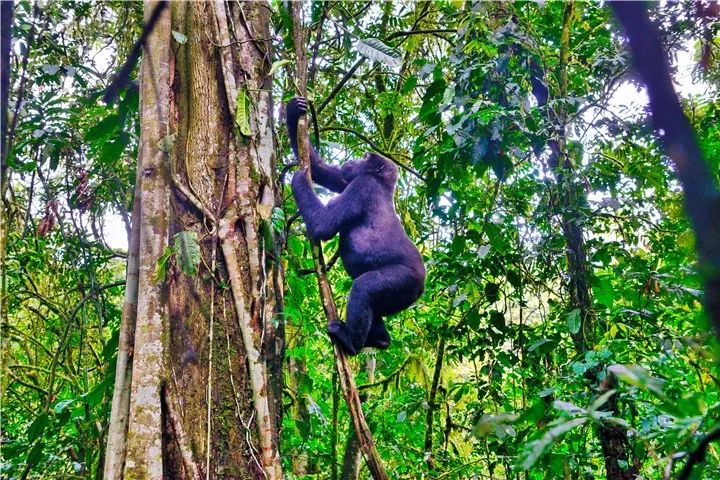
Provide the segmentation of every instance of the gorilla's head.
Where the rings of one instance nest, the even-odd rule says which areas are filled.
[[[347,161],[342,165],[341,170],[344,179],[349,182],[360,175],[367,174],[372,176],[380,180],[385,184],[391,187],[395,185],[398,177],[398,171],[396,165],[386,158],[376,153],[367,152],[362,159]]]

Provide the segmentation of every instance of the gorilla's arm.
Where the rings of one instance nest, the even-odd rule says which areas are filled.
[[[347,188],[339,195],[331,200],[327,205],[323,205],[315,193],[307,177],[305,168],[295,172],[292,182],[292,189],[301,215],[306,224],[308,235],[314,240],[328,240],[338,233],[342,228],[351,222],[355,222],[365,214],[365,200],[367,196],[358,182],[351,182]]]
[[[309,141],[310,150],[311,170],[313,181],[334,192],[341,194],[348,184],[343,177],[339,168],[334,166],[328,165],[322,160],[317,152]],[[288,103],[286,111],[286,118],[287,126],[291,147],[296,158],[298,158],[297,127],[299,116],[306,115],[307,109],[307,100],[302,97],[295,97]]]

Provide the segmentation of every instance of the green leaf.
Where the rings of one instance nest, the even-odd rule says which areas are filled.
[[[407,373],[410,380],[415,382],[424,387],[428,388],[431,382],[431,376],[425,364],[419,356],[411,355],[408,361],[406,368]]]
[[[27,464],[32,465],[37,465],[42,457],[42,453],[44,446],[44,442],[40,442],[36,443],[30,451],[28,455],[26,460]]]
[[[532,344],[528,348],[528,352],[533,352],[531,351],[537,350],[539,354],[546,355],[553,351],[557,347],[558,343],[555,339],[542,338]]]
[[[236,104],[236,122],[241,134],[248,137],[252,135],[252,133],[249,121],[250,117],[250,111],[249,98],[245,89],[243,86],[238,93]]]
[[[407,94],[415,88],[417,84],[418,80],[417,76],[412,76],[408,77],[403,84],[401,88],[401,92],[403,95]]]
[[[157,261],[155,273],[153,277],[154,282],[161,283],[165,281],[167,269],[167,264],[170,258],[174,252],[172,248],[166,247],[162,255],[158,259]]]
[[[182,271],[187,275],[193,276],[197,274],[201,257],[199,244],[196,232],[184,231],[177,233],[174,237],[174,249],[178,263]]]
[[[544,417],[546,409],[544,401],[540,401],[535,402],[522,413],[517,420],[517,423],[537,423]]]
[[[490,323],[494,328],[500,332],[504,332],[506,329],[505,315],[501,312],[493,309],[490,313]]]
[[[465,237],[461,235],[455,235],[452,241],[451,246],[451,250],[454,255],[459,255],[463,253],[465,247],[466,241]]]
[[[45,413],[38,415],[32,423],[28,428],[28,442],[32,443],[40,437],[50,422],[49,416]]]
[[[355,47],[361,55],[372,61],[382,62],[391,67],[400,67],[403,61],[401,53],[395,49],[385,44],[380,40],[376,38],[369,38],[365,39],[360,39],[355,43]]]
[[[76,401],[76,399],[72,398],[74,399],[69,399],[63,400],[59,402],[55,405],[53,409],[55,413],[59,414],[64,411],[67,407]]]
[[[610,276],[606,275],[596,277],[592,282],[592,286],[593,294],[598,303],[610,308],[612,308],[615,297],[615,292],[613,288]]]
[[[86,403],[92,408],[98,406],[102,401],[106,394],[114,383],[114,379],[111,374],[110,376],[108,376],[96,385],[89,391],[81,396]]]
[[[489,304],[495,303],[499,299],[500,285],[496,283],[487,283],[484,288],[484,293]]]
[[[279,68],[287,64],[291,63],[291,60],[287,59],[282,59],[284,60],[280,60],[273,62],[273,63],[269,72],[268,71],[268,76],[272,76]]]
[[[70,419],[74,421],[81,420],[85,418],[86,407],[81,405],[82,406],[77,407],[73,409],[70,415]]]
[[[502,425],[512,423],[517,420],[518,416],[514,414],[504,413],[499,414],[484,414],[472,430],[473,434],[478,437],[485,437],[494,432]]]
[[[476,309],[468,311],[467,318],[467,323],[470,328],[476,331],[479,330],[481,317]]]
[[[187,36],[177,31],[173,30],[172,31],[172,35],[175,40],[180,44],[182,45],[186,43],[187,41]]]
[[[658,398],[667,399],[662,387],[662,381],[651,376],[650,372],[644,368],[636,365],[631,366],[617,365],[612,365],[608,367],[608,371],[616,376],[621,382],[647,390],[655,394]]]
[[[493,223],[486,223],[484,226],[484,230],[488,237],[488,240],[493,249],[499,253],[503,254],[507,252],[507,248],[508,246],[503,237],[499,226]]]
[[[85,139],[90,142],[107,139],[110,135],[114,135],[120,128],[119,116],[114,114],[103,119],[87,130],[85,135]]]
[[[129,142],[129,136],[123,132],[120,132],[115,139],[106,141],[103,144],[98,153],[98,158],[101,163],[110,166],[115,166],[117,163]]]
[[[548,430],[538,439],[527,443],[526,448],[519,456],[519,465],[521,469],[528,470],[534,465],[548,447],[556,440],[569,431],[576,427],[583,425],[588,421],[587,417],[573,419],[569,421],[561,423]]]
[[[276,233],[282,233],[284,230],[286,218],[285,220],[285,213],[283,209],[279,207],[274,207],[272,211],[271,220],[274,229]]]
[[[566,316],[566,322],[568,329],[571,334],[576,334],[580,331],[581,325],[581,311],[578,307],[570,312]]]
[[[101,354],[101,356],[105,361],[109,361],[113,356],[117,350],[119,343],[119,329],[114,329],[110,337],[103,347]]]
[[[590,408],[591,412],[597,410],[603,406],[617,391],[613,389],[604,393],[595,399],[592,404]]]
[[[433,113],[437,114],[438,106],[439,102],[441,99],[440,93],[444,92],[447,83],[441,78],[440,79],[434,80],[428,87],[423,97],[423,101],[418,116],[422,119],[429,119]],[[436,119],[439,121],[439,114]]]

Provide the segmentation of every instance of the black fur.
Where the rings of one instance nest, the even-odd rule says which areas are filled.
[[[292,179],[292,188],[300,212],[306,224],[308,235],[315,240],[327,240],[340,233],[340,256],[347,272],[354,279],[347,306],[346,322],[333,322],[328,325],[329,334],[347,354],[354,355],[366,346],[384,349],[390,345],[390,337],[385,327],[383,317],[397,313],[411,306],[424,291],[425,270],[421,255],[405,233],[394,208],[393,194],[398,175],[397,167],[387,159],[374,153],[367,153],[362,160],[347,161],[341,168],[325,164],[311,145],[311,171],[313,181],[339,194],[324,206],[317,197],[304,169],[297,171]],[[299,116],[306,114],[307,104],[304,98],[295,98],[287,105],[287,123],[292,149],[297,156],[297,123]]]

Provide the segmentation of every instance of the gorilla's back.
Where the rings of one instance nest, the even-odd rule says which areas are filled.
[[[392,198],[385,198],[381,196],[375,204],[369,209],[363,218],[350,227],[340,232],[340,255],[344,266],[349,275],[354,278],[368,271],[377,269],[383,266],[397,264],[404,264],[412,268],[420,267],[425,275],[422,266],[422,259],[415,246],[405,232],[392,204]]]

